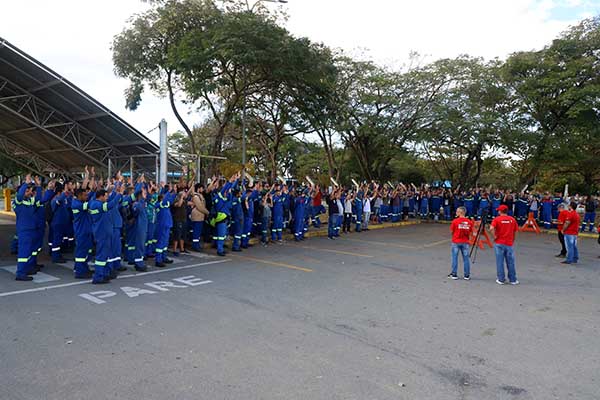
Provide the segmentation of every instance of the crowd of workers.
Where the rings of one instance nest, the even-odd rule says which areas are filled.
[[[86,167],[82,183],[67,179],[42,184],[40,178],[28,176],[18,189],[13,204],[17,217],[17,231],[11,247],[18,257],[16,280],[27,281],[42,268],[37,259],[43,247],[47,226],[47,240],[53,263],[65,263],[63,252],[74,251],[74,278],[91,279],[94,284],[107,283],[125,269],[124,261],[139,271],[147,271],[147,260],[153,257],[155,266],[161,268],[173,261],[167,256],[170,242],[173,256],[188,252],[185,243],[191,243],[191,250],[200,251],[204,242],[212,242],[220,256],[225,255],[224,243],[228,236],[232,239],[231,251],[240,251],[249,247],[251,237],[258,237],[264,247],[271,243],[283,243],[283,233],[289,229],[296,241],[302,241],[310,227],[320,228],[322,214],[328,213],[328,237],[334,241],[343,232],[369,230],[369,224],[396,222],[410,218],[450,220],[457,210],[462,210],[464,218],[485,219],[498,216],[501,208],[509,216],[514,215],[518,224],[523,224],[531,211],[546,229],[559,224],[559,206],[567,201],[586,208],[581,229],[593,230],[597,200],[590,196],[565,198],[560,194],[515,193],[508,191],[475,189],[465,191],[437,188],[371,183],[356,184],[349,189],[334,185],[326,189],[310,183],[304,185],[247,181],[240,172],[228,179],[213,177],[208,185],[190,184],[183,180],[176,184],[150,182],[142,175],[134,181],[119,174],[104,182]],[[94,259],[94,271],[90,271],[89,264]]]

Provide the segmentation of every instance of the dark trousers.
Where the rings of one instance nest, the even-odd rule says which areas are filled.
[[[350,213],[344,213],[343,218],[343,232],[350,232],[350,228],[352,220],[352,214]]]
[[[564,255],[568,254],[566,249],[564,235],[562,232],[558,232],[558,237],[562,247],[561,253],[559,254]]]

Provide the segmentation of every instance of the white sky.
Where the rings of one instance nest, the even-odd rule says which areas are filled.
[[[287,7],[290,18],[287,25],[293,34],[347,50],[352,54],[367,49],[370,56],[377,61],[391,65],[399,65],[411,51],[417,51],[432,61],[438,58],[467,54],[488,58],[505,57],[513,51],[537,49],[548,43],[569,25],[583,18],[600,13],[600,0],[421,0],[417,1],[395,0],[289,0]],[[159,99],[146,94],[139,109],[133,113],[125,109],[123,92],[128,82],[114,77],[110,47],[113,36],[120,32],[131,15],[149,7],[139,0],[0,0],[0,37],[4,38],[68,79],[144,133],[156,126],[162,117],[169,123],[169,132],[180,129],[166,99]],[[189,125],[199,122],[200,115],[189,114],[186,118]],[[158,142],[157,131],[148,136]]]

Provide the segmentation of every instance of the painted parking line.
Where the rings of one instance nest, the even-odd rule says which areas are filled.
[[[191,265],[157,270],[145,272],[141,272],[124,275],[119,275],[117,279],[124,279],[156,274],[199,267],[208,265],[224,263],[232,260],[229,259],[224,259]],[[47,286],[36,288],[27,289],[9,292],[0,293],[0,297],[4,297],[13,295],[29,293],[35,292],[55,289],[86,284],[90,284],[92,280],[82,280],[84,281],[79,281],[56,285]]]
[[[313,272],[313,270],[308,268],[300,267],[294,265],[283,263],[266,260],[263,259],[246,256],[232,254],[232,256],[242,259],[253,261],[267,265],[281,267],[296,270],[304,272]]]
[[[41,272],[36,273],[38,274],[32,275],[33,279],[32,283],[33,282],[37,284],[41,283],[45,283],[60,280],[60,278]],[[8,266],[0,268],[2,269],[13,274],[14,275],[16,275],[17,266]]]
[[[451,242],[451,239],[447,239],[435,242],[434,242],[420,246],[420,248],[427,248],[434,247],[439,245],[444,244]]]
[[[319,251],[328,252],[345,255],[353,256],[356,257],[371,258],[375,257],[373,255],[369,255],[351,252],[339,250],[330,249],[317,247],[310,246],[296,245],[295,247],[303,248],[306,249]]]
[[[419,249],[420,247],[418,246],[414,246],[399,244],[398,243],[384,242],[368,240],[358,239],[352,239],[344,237],[342,240],[343,241],[357,242],[360,243],[371,244],[384,246],[388,246],[405,249]]]

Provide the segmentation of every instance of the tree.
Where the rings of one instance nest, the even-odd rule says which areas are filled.
[[[433,64],[440,74],[445,75],[449,83],[441,96],[437,96],[431,108],[430,124],[421,130],[419,137],[420,149],[429,160],[439,179],[449,179],[463,187],[471,187],[477,184],[482,174],[486,153],[501,150],[503,143],[513,135],[511,106],[506,89],[499,78],[498,73],[501,64],[497,61],[485,63],[480,59],[464,57],[451,60],[441,60]]]
[[[179,56],[181,43],[192,31],[196,37],[203,36],[205,46],[195,53],[196,65],[206,65],[212,61],[211,50],[209,46],[211,33],[221,20],[221,13],[210,0],[157,1],[157,6],[147,12],[134,17],[126,28],[114,38],[112,48],[115,73],[119,76],[130,80],[130,86],[125,93],[127,109],[134,110],[140,106],[144,90],[148,88],[160,96],[168,96],[172,110],[187,134],[192,153],[197,154],[197,146],[190,127],[183,118],[177,106],[177,93],[184,91]],[[197,71],[197,79],[205,80],[210,77],[206,67]],[[188,96],[184,95],[184,100],[188,100]]]
[[[530,184],[544,164],[550,160],[548,151],[558,144],[573,126],[579,115],[586,113],[598,120],[597,109],[600,86],[600,18],[586,19],[565,32],[550,45],[539,51],[516,53],[509,57],[503,69],[503,78],[510,87],[519,107],[517,111],[523,122],[524,128],[511,149],[525,160],[522,181]]]

